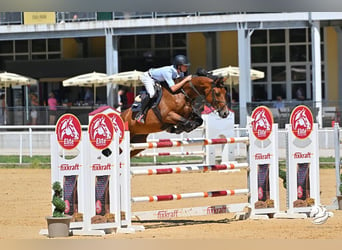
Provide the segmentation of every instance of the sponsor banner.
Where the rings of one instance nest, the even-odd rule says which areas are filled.
[[[54,12],[24,12],[24,24],[52,24],[56,23],[56,13]]]
[[[108,147],[112,141],[114,135],[113,130],[114,132],[112,120],[106,115],[102,113],[99,113],[94,116],[91,120],[88,127],[88,131],[90,143],[96,148],[100,150],[104,149]]]
[[[252,126],[252,131],[255,137],[259,140],[266,140],[270,135],[272,131],[273,121],[273,116],[270,110],[265,106],[260,106],[255,109],[254,110],[251,116],[252,120],[251,124]]]
[[[81,139],[82,132],[81,125],[77,117],[72,114],[65,114],[61,116],[57,122],[55,132],[57,136],[57,140],[59,144],[63,149],[70,150],[76,148],[79,143]]]
[[[312,113],[309,108],[303,105],[298,105],[292,112],[290,118],[290,123],[292,127],[292,133],[299,139],[304,139],[308,138],[312,131],[313,127],[313,117]]]
[[[125,128],[124,123],[120,115],[121,114],[115,113],[117,112],[112,112],[107,114],[111,120],[113,124],[113,128],[115,133],[119,136],[119,144],[121,143],[124,138],[124,132]]]

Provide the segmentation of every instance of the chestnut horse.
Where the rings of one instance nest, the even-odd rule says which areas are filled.
[[[213,108],[217,112],[220,117],[225,118],[228,116],[229,112],[226,100],[226,91],[223,84],[224,80],[223,78],[217,78],[213,79],[205,76],[193,76],[192,80],[183,85],[182,90],[174,94],[165,88],[162,88],[162,97],[158,105],[160,113],[158,116],[151,108],[147,112],[144,124],[138,123],[132,115],[132,109],[130,108],[124,111],[121,115],[122,119],[127,122],[130,133],[130,142],[133,143],[146,142],[148,134],[167,130],[168,132],[179,133],[184,131],[189,132],[195,128],[202,124],[203,120],[197,115],[193,112],[199,113],[194,106],[196,100],[200,100],[202,107],[206,105]],[[131,153],[131,157],[137,154],[144,150],[133,150]]]

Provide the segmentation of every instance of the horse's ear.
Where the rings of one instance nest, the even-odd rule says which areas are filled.
[[[201,67],[197,69],[196,74],[199,76],[208,76],[208,72],[203,68],[202,69]]]
[[[221,77],[217,77],[214,81],[216,86],[218,87],[222,87],[220,88],[224,87],[224,83],[226,79],[227,78]]]

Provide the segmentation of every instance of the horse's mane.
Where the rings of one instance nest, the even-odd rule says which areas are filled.
[[[197,75],[200,76],[204,76],[209,78],[213,80],[213,81],[217,87],[224,87],[224,83],[226,79],[226,78],[222,76],[218,76],[208,72],[208,71],[203,68],[198,68],[197,71]]]

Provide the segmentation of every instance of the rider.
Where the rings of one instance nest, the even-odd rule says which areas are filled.
[[[183,55],[178,55],[174,57],[173,65],[156,68],[152,68],[145,72],[141,78],[147,92],[146,96],[141,102],[141,111],[137,114],[136,119],[138,122],[143,123],[145,122],[145,116],[147,112],[149,101],[154,97],[156,92],[154,86],[156,81],[161,82],[165,81],[169,86],[173,93],[180,89],[184,84],[192,79],[192,76],[190,75],[187,76],[179,82],[177,84],[174,80],[181,77],[185,77],[184,73],[186,73],[190,64],[187,58]]]

